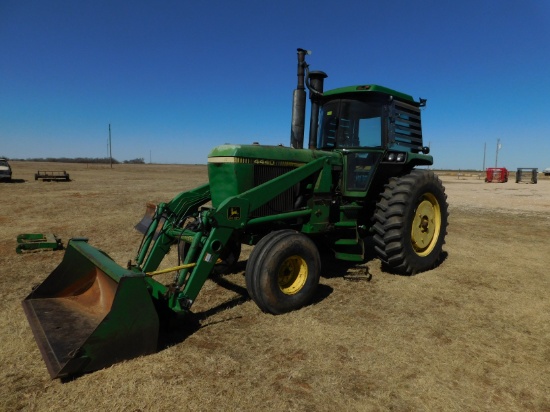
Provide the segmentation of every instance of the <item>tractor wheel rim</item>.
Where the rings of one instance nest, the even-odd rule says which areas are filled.
[[[296,255],[288,258],[281,264],[278,274],[278,283],[281,291],[287,295],[291,295],[295,294],[301,290],[306,282],[308,274],[307,262],[301,257]]]
[[[426,256],[430,254],[436,246],[440,231],[441,225],[441,209],[438,201],[433,194],[427,193],[422,196],[416,209],[412,224],[411,237],[412,245],[415,252],[420,256]]]

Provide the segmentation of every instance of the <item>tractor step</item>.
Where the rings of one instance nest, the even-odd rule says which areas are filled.
[[[356,240],[358,239],[352,238],[354,239],[340,239],[335,241],[334,244],[337,246],[356,246],[360,243]]]
[[[362,262],[364,259],[363,254],[350,253],[340,252],[335,252],[335,257],[340,260],[358,262]]]
[[[342,229],[339,231],[340,237],[333,242],[333,249],[336,258],[341,260],[359,262],[364,259],[364,247],[363,240],[358,236],[356,222],[354,221],[343,221],[338,223],[334,226],[338,226]]]
[[[355,220],[351,220],[353,221],[339,221],[334,223],[335,228],[336,227],[349,228],[356,228],[357,224]]]

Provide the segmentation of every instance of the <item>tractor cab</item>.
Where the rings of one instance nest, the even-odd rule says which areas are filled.
[[[411,96],[378,85],[364,85],[347,87],[324,92],[320,106],[317,136],[317,150],[340,151],[344,157],[344,193],[349,196],[362,197],[366,195],[376,170],[381,167],[386,175],[397,175],[415,165],[421,164],[432,165],[432,157],[427,155],[428,149],[422,146],[422,138],[420,109],[426,101],[415,102]]]
[[[387,138],[388,123],[387,108],[381,101],[365,101],[344,97],[330,100],[320,107],[317,148],[321,150],[335,151],[342,151],[344,162],[343,187],[346,194],[356,196],[366,195],[374,171],[382,158]]]

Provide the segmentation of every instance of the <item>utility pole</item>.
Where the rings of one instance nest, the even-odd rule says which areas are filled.
[[[486,153],[486,141],[484,144],[483,164],[482,172],[483,171],[485,171],[485,167]]]
[[[109,151],[110,165],[111,170],[112,168],[112,153],[111,136],[111,124],[109,124]]]
[[[501,147],[500,143],[500,139],[497,139],[496,155],[495,164],[495,169],[498,165],[498,154]]]

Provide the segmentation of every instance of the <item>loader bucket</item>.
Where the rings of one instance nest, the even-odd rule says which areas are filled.
[[[101,369],[120,361],[155,352],[157,348],[159,328],[159,319],[145,280],[145,275],[122,268],[103,252],[90,246],[85,239],[77,240],[73,239],[69,243],[62,262],[46,279],[23,300],[22,304],[40,351],[52,378],[65,377]]]

